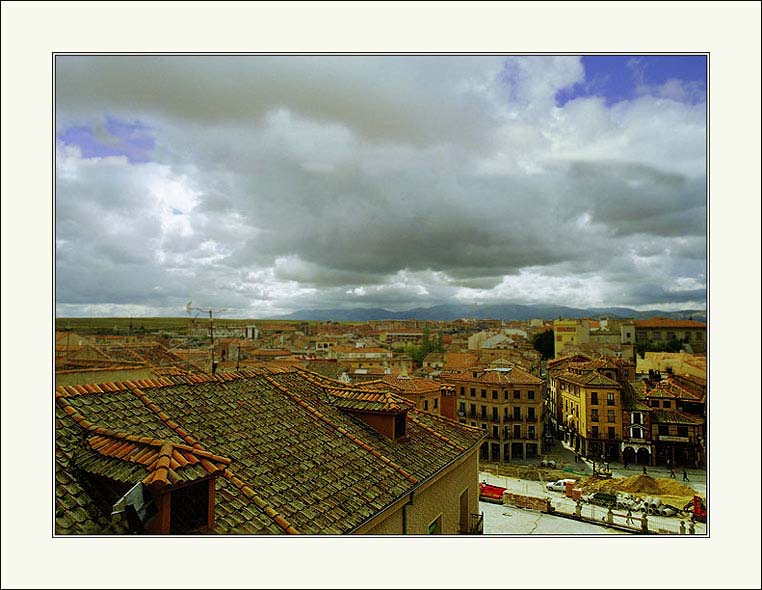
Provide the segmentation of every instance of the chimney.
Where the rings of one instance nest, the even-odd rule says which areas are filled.
[[[456,420],[456,395],[454,386],[446,385],[442,385],[440,388],[440,415],[451,419]]]

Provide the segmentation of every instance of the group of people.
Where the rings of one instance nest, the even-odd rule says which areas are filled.
[[[675,469],[670,460],[667,461],[667,466],[670,470],[670,478],[676,479],[676,476]],[[682,480],[685,481],[689,481],[689,480],[686,469],[684,468],[683,467],[682,473],[683,477]]]

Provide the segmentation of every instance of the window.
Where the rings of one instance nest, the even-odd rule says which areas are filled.
[[[695,335],[695,340],[702,340],[703,338],[703,336],[701,332],[696,332]]]
[[[531,407],[529,408],[528,409],[528,418],[531,419],[535,419],[535,408]]]
[[[465,415],[465,402],[460,402],[458,411],[460,415]]]
[[[642,413],[638,412],[633,412],[631,415],[631,420],[632,424],[636,424],[641,425],[643,424],[643,417]]]
[[[513,394],[513,398],[516,399],[520,399],[520,390],[514,390]]]
[[[598,393],[596,392],[591,392],[591,405],[598,405]]]
[[[470,388],[470,396],[475,398],[476,392],[475,388]]]
[[[615,438],[615,427],[608,427],[608,439],[610,440],[614,440]]]
[[[460,495],[460,510],[459,517],[460,533],[467,533],[469,526],[469,501],[468,503],[469,491],[467,487]]]
[[[615,418],[615,411],[613,410],[608,410],[607,415],[607,421],[611,423],[613,423],[616,421]]]
[[[464,396],[465,394],[465,387],[461,386],[460,389],[460,396]]]
[[[481,391],[481,396],[482,398],[486,398],[487,397],[485,388],[484,390],[483,388]]]
[[[428,400],[424,400],[423,405],[423,409],[424,411],[428,411]]]
[[[594,422],[598,422],[599,420],[598,410],[596,409],[592,409],[591,412],[591,421]]]
[[[499,438],[499,427],[493,425],[492,432],[492,438],[496,438],[495,439]]]
[[[688,437],[688,427],[686,426],[678,426],[677,429],[677,435],[681,437]]]
[[[596,439],[599,438],[599,430],[598,426],[593,426],[591,430],[592,435],[591,433],[592,438]]]
[[[608,392],[607,395],[607,404],[608,406],[612,406],[616,405],[615,400],[615,396],[614,392]]]
[[[487,415],[487,410],[486,406],[482,406],[480,407],[481,411],[481,417],[484,419],[486,419]]]
[[[496,390],[492,390],[492,398],[493,400],[497,400],[498,398],[498,392]]]
[[[395,428],[394,436],[395,440],[406,436],[406,414],[399,414],[394,416],[394,430]]]
[[[521,427],[518,425],[514,425],[513,436],[514,439],[520,439],[521,437]]]
[[[504,391],[504,400],[508,400],[509,399],[509,395],[508,391]]]
[[[433,406],[435,409],[438,408],[438,398],[435,398],[433,401]]]
[[[521,408],[519,407],[514,407],[513,410],[513,414],[514,420],[521,420]]]
[[[498,409],[497,407],[493,407],[492,410],[492,418],[494,421],[498,421],[499,419]]]
[[[442,515],[440,514],[437,518],[428,525],[428,534],[442,534],[441,525]]]
[[[660,424],[658,428],[659,435],[669,435],[669,426],[664,424]]]
[[[662,405],[663,405],[664,408],[671,408],[671,401],[667,400],[664,400]]]
[[[475,417],[476,413],[476,405],[474,404],[470,404],[470,415],[471,417]]]
[[[477,425],[476,422],[472,422],[474,421],[470,422],[470,425],[474,427],[478,426]]]
[[[527,394],[529,400],[534,400],[535,398],[535,392],[533,391],[528,391]]]
[[[482,429],[486,431],[487,431],[487,424],[483,423],[482,422],[481,427]]]
[[[535,426],[531,425],[529,425],[528,428],[528,438],[533,439],[535,438]]]
[[[644,439],[643,430],[640,426],[632,426],[630,430],[630,434],[631,438],[638,439]]]

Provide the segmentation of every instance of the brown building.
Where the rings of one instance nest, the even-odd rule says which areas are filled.
[[[478,448],[485,434],[480,430],[413,408],[412,403],[390,390],[359,389],[306,371],[293,370],[267,374],[248,372],[178,376],[56,388],[55,534],[124,534],[129,532],[171,534],[471,534],[483,531],[483,522],[478,512]]]
[[[645,320],[635,320],[635,337],[637,345],[660,342],[665,343],[676,341],[689,345],[692,353],[704,353],[707,349],[707,327],[706,323],[690,320],[676,320],[665,318],[652,318]]]
[[[443,382],[454,386],[457,398],[458,418],[461,423],[482,428],[487,434],[487,440],[481,445],[480,459],[497,462],[536,457],[542,451],[543,429],[543,399],[544,381],[517,367],[492,369],[472,369],[443,377]]]

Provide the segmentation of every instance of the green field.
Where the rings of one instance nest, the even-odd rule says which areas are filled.
[[[186,333],[191,324],[191,320],[186,317],[143,317],[131,318],[104,317],[100,318],[56,318],[56,331],[70,331],[85,334],[105,334],[124,335],[129,334],[131,329],[133,334],[150,333],[164,331],[182,334]],[[264,320],[214,318],[214,327],[242,327],[263,321]],[[204,328],[209,326],[209,318],[200,316],[194,320],[196,328]],[[298,321],[278,321],[277,323],[287,323],[300,324],[306,322]]]

